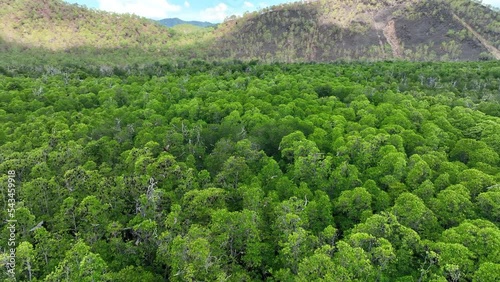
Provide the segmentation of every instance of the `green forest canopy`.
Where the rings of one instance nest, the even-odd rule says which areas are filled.
[[[197,61],[124,68],[60,67],[0,69],[0,171],[16,170],[17,281],[432,281],[500,281],[500,95],[500,68],[497,62],[457,63],[406,63],[304,64],[210,63]],[[0,238],[8,238],[7,225],[2,221]],[[7,242],[3,239],[1,261],[6,261]],[[2,173],[0,184],[6,192],[7,175]],[[8,195],[1,193],[0,202],[6,208]],[[7,208],[0,210],[1,218],[7,218]],[[6,272],[0,272],[0,280],[7,279]]]

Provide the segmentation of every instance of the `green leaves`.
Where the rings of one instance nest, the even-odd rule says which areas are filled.
[[[475,255],[466,247],[461,244],[455,243],[438,242],[431,245],[432,250],[438,254],[439,256],[438,264],[443,273],[444,274],[449,277],[453,280],[457,280],[456,277],[462,277],[469,278],[472,276],[474,269],[474,261]]]
[[[479,170],[475,169],[469,169],[462,171],[458,176],[459,182],[469,189],[472,198],[475,199],[476,196],[482,192],[485,192],[486,189],[496,184],[494,178],[490,175]]]
[[[442,241],[462,244],[474,253],[480,263],[487,262],[499,263],[500,261],[499,257],[500,251],[500,231],[497,226],[490,222],[485,220],[466,220],[458,226],[445,230],[442,234]]]
[[[167,265],[171,267],[171,271],[170,280],[175,281],[198,280],[205,280],[216,281],[220,277],[226,277],[218,264],[217,258],[212,255],[210,244],[207,238],[206,230],[194,224],[185,236],[176,236],[168,246],[167,253],[160,255],[160,259],[166,262]]]
[[[477,203],[481,213],[486,218],[487,218],[493,222],[500,222],[500,187],[491,188],[486,192],[479,194],[477,198]]]
[[[186,217],[195,222],[204,223],[208,222],[212,212],[217,209],[225,208],[225,197],[226,193],[223,189],[215,188],[209,188],[204,190],[195,190],[187,192],[184,196],[182,202],[183,202],[182,209]]]
[[[488,262],[481,264],[479,268],[475,273],[473,281],[476,282],[491,282],[498,281],[499,278],[500,280],[500,275],[497,273],[500,273],[500,264],[496,263],[493,263]]]
[[[447,189],[440,191],[436,198],[431,200],[431,208],[435,213],[438,218],[441,225],[447,228],[457,225],[466,219],[473,217],[474,213],[469,191],[463,185],[456,185],[448,187]]]
[[[72,281],[97,281],[102,280],[107,269],[107,265],[99,255],[91,252],[89,247],[81,241],[77,241],[71,250],[67,251],[65,257],[59,264],[54,271],[47,276],[44,281],[63,281],[67,282]]]
[[[348,221],[346,222],[341,222],[342,229],[349,229],[349,226],[353,226],[353,225],[362,221],[371,216],[372,212],[371,206],[372,202],[372,195],[366,191],[366,189],[361,187],[357,187],[352,190],[343,191],[337,200],[335,204],[335,211],[343,215]]]
[[[400,223],[412,229],[425,238],[436,237],[436,229],[439,231],[440,227],[435,216],[431,210],[427,208],[422,200],[416,196],[410,193],[403,193],[398,197],[392,210],[392,212],[397,218]]]
[[[19,277],[23,277],[23,280],[31,281],[36,278],[35,273],[37,269],[33,269],[36,264],[36,252],[34,249],[32,244],[28,242],[21,242],[17,248],[16,252],[17,260],[19,260],[21,266],[19,270]]]
[[[498,84],[489,73],[492,63],[388,63],[312,65],[267,65],[232,62],[178,62],[172,64],[116,68],[80,68],[78,73],[58,74],[56,69],[7,69],[14,77],[0,77],[0,105],[5,109],[0,117],[0,171],[16,170],[16,234],[18,241],[17,280],[76,281],[380,281],[490,281],[499,262],[498,159],[496,155],[500,119],[482,112],[484,103],[494,105]],[[314,88],[319,85],[332,85],[332,95],[318,98]],[[9,193],[0,193],[0,203],[9,206]],[[7,176],[0,176],[0,186],[8,190]],[[7,226],[2,226],[2,238],[10,236]],[[10,82],[20,85],[9,91],[4,89]],[[0,254],[5,263],[8,253]]]
[[[294,231],[287,236],[285,240],[280,242],[279,245],[281,247],[280,256],[282,262],[284,266],[290,269],[291,273],[295,275],[298,273],[299,266],[299,262],[309,254],[316,240],[315,236],[310,236],[307,231],[299,227]]]
[[[262,253],[261,238],[259,227],[261,223],[258,214],[252,211],[244,210],[241,212],[229,212],[226,210],[218,210],[212,214],[211,227],[212,236],[214,237],[214,246],[220,246],[222,253],[217,252],[218,257],[228,257],[227,263],[233,264],[242,263],[245,267],[250,268],[260,267]]]
[[[458,160],[466,164],[473,166],[480,162],[493,165],[497,165],[500,159],[498,153],[493,150],[489,147],[483,142],[470,139],[460,139],[455,145],[453,149],[450,153],[450,158],[453,160]]]
[[[298,274],[295,281],[305,282],[314,281],[328,281],[332,280],[341,281],[348,281],[349,275],[346,269],[337,265],[336,265],[329,254],[329,253],[333,251],[331,246],[323,246],[323,247],[315,251],[316,252],[312,255],[303,259],[299,266]]]

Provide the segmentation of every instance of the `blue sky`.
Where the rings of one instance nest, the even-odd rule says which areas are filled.
[[[192,20],[207,21],[215,23],[222,22],[225,17],[232,15],[240,15],[247,11],[254,11],[265,7],[282,3],[297,2],[293,0],[197,0],[64,0],[70,3],[77,3],[92,8],[120,13],[131,13],[154,19],[159,19],[177,17],[186,20]],[[500,8],[500,0],[484,0],[481,2]]]
[[[95,8],[112,12],[123,13],[131,13],[150,18],[157,19],[176,17],[186,20],[192,20],[207,21],[215,23],[222,22],[224,18],[233,15],[240,15],[247,11],[253,11],[261,9],[265,7],[288,2],[296,2],[296,0],[207,0],[65,0],[66,2],[84,5],[90,8]]]

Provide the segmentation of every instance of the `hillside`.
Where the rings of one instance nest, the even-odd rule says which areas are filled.
[[[187,24],[193,25],[199,27],[208,27],[216,25],[214,24],[209,22],[195,21],[185,21],[178,18],[167,18],[157,21],[161,24],[168,27],[173,27],[178,25]]]
[[[0,0],[0,18],[3,24],[0,30],[0,35],[5,42],[19,44],[28,48],[39,47],[55,51],[65,51],[75,48],[85,47],[100,48],[126,48],[131,47],[156,48],[168,43],[172,35],[171,31],[152,21],[132,15],[123,15],[113,14],[97,10],[88,9],[78,5],[72,5],[60,0]]]
[[[53,64],[69,64],[126,65],[164,58],[180,57],[184,58],[195,57],[190,50],[198,50],[203,53],[204,38],[212,29],[194,32],[186,32],[168,28],[152,20],[132,15],[115,14],[92,9],[58,0],[0,0],[0,21],[4,24],[0,29],[0,48],[3,52],[2,65]]]
[[[378,60],[399,59],[419,61],[424,60],[475,60],[500,59],[500,15],[498,11],[467,0],[415,0],[411,1],[391,0],[378,1],[362,0],[327,0],[300,2],[272,7],[240,17],[233,17],[218,26],[204,29],[198,29],[184,25],[177,29],[168,28],[154,21],[131,15],[120,15],[90,9],[58,0],[0,0],[0,20],[5,24],[0,30],[0,49],[4,51],[3,65],[22,62],[67,62],[82,61],[100,64],[118,64],[123,65],[145,62],[197,59],[212,60],[229,59],[289,62],[325,62],[339,60]]]
[[[395,58],[413,60],[475,60],[495,57],[499,60],[498,51],[500,44],[500,13],[474,2],[461,0],[416,0],[411,1],[391,0],[379,1],[321,0],[277,6],[233,20],[219,28],[218,46],[225,51],[224,56],[239,58],[251,58],[291,62],[296,61],[322,61],[358,59],[370,60]]]

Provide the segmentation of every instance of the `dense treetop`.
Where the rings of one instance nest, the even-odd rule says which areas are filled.
[[[212,281],[498,281],[500,270],[500,99],[500,68],[496,62],[466,63],[424,63],[284,64],[181,62],[122,68],[66,67],[32,67],[0,69],[0,171],[16,170],[17,268],[17,281]],[[6,262],[6,240],[1,240],[0,263]],[[0,238],[9,238],[7,223],[1,221]],[[1,190],[6,191],[7,175],[0,175]],[[0,205],[6,208],[8,195],[0,193]],[[0,218],[7,218],[7,209],[0,209]],[[0,280],[8,279],[2,270]]]

